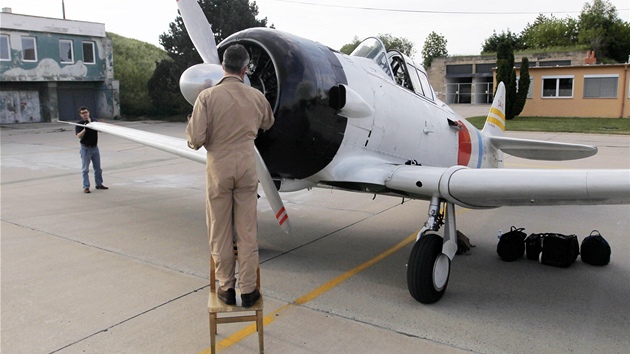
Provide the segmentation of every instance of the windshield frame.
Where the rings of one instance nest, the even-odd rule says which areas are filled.
[[[389,77],[393,80],[393,76],[389,62],[386,49],[384,44],[379,38],[373,37],[368,37],[360,43],[350,55],[350,56],[361,57],[365,58],[370,59],[376,63],[386,74]]]

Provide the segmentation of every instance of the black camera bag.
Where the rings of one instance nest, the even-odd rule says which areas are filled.
[[[514,261],[520,258],[524,255],[525,249],[525,245],[524,241],[526,236],[525,232],[523,232],[524,228],[518,228],[518,229],[514,226],[512,226],[510,231],[506,233],[501,235],[497,247],[497,252],[502,260],[508,262]]]
[[[581,252],[580,252],[582,261],[589,264],[599,266],[607,265],[610,261],[611,249],[608,243],[597,230],[593,230],[590,235],[583,240],[581,246]]]
[[[560,267],[568,267],[576,260],[579,253],[579,243],[576,235],[566,235],[554,233],[547,233],[542,239],[542,249],[539,260],[543,264]]]
[[[526,253],[527,259],[532,260],[538,260],[540,253],[542,249],[542,240],[546,234],[538,234],[530,234],[525,240]]]

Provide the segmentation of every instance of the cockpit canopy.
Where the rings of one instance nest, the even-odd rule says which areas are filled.
[[[354,56],[367,58],[372,60],[378,64],[384,71],[389,77],[393,78],[392,75],[390,66],[388,62],[386,51],[385,47],[383,43],[380,39],[374,37],[370,37],[361,42],[357,47],[349,56]]]
[[[407,56],[396,50],[392,50],[387,52],[384,44],[380,39],[373,37],[368,37],[349,55],[354,56],[367,58],[372,60],[385,72],[386,76],[402,87],[426,99],[433,101],[435,100],[435,94],[429,82],[428,76],[422,67],[417,65]]]

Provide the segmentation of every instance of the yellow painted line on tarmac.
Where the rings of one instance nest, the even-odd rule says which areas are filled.
[[[368,261],[337,277],[331,280],[325,284],[294,301],[295,304],[302,305],[312,300],[330,290],[343,282],[349,278],[368,268],[391,255],[392,254],[406,246],[415,240],[418,230],[393,247]]]
[[[290,303],[280,307],[263,318],[263,326],[273,323],[280,314],[288,309],[299,305],[303,305],[311,301],[342,283],[346,280],[386,258],[415,241],[416,236],[420,229],[419,229],[391,248],[364,263],[333,279]],[[256,325],[253,323],[224,339],[216,344],[216,350],[225,349],[239,342],[248,336],[256,333]],[[211,348],[207,348],[199,354],[207,354],[211,353]],[[463,209],[455,214],[457,215],[472,209]]]

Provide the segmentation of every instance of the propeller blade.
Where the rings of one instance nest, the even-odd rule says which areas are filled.
[[[206,17],[197,0],[177,0],[178,7],[188,33],[194,45],[204,62],[208,64],[221,64],[219,58],[214,35]]]
[[[211,26],[208,22],[197,0],[177,0],[178,6],[187,31],[195,47],[206,65],[197,66],[187,69],[180,79],[180,89],[188,101],[193,105],[197,96],[203,89],[214,85],[221,77],[219,70],[221,64]],[[277,221],[284,232],[289,233],[291,228],[287,213],[269,172],[260,154],[256,148],[257,160],[257,174],[264,192],[275,214]],[[245,84],[250,85],[249,80],[246,75],[244,79]],[[218,69],[206,64],[217,64]],[[199,78],[203,78],[203,82],[198,82]]]
[[[291,227],[287,212],[284,206],[277,189],[273,181],[264,161],[261,156],[257,148],[255,148],[256,152],[256,160],[257,174],[265,195],[269,202],[274,213],[278,223],[284,232],[290,233]]]

